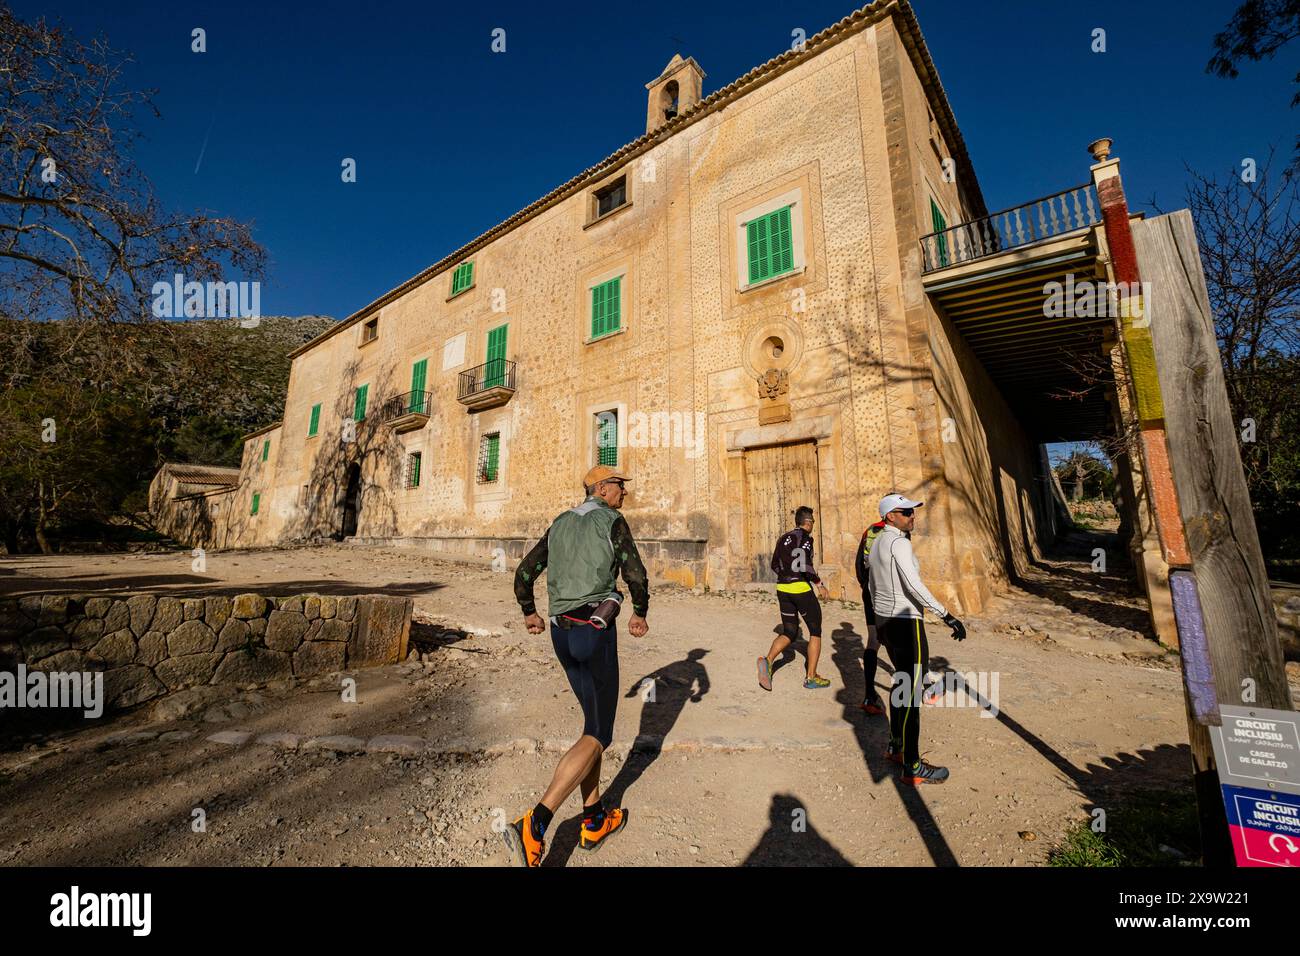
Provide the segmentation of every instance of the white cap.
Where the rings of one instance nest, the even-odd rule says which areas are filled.
[[[893,510],[904,508],[915,508],[923,506],[923,502],[918,501],[914,501],[900,494],[895,493],[887,495],[880,500],[879,507],[880,515],[882,519]]]

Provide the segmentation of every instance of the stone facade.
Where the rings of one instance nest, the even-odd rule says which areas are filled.
[[[13,671],[21,663],[30,671],[104,671],[105,710],[121,710],[184,688],[212,684],[258,684],[402,661],[407,655],[412,599],[373,595],[340,597],[315,595],[275,598],[249,593],[235,596],[177,597],[168,595],[94,596],[38,595],[0,601],[0,670]]]
[[[933,230],[932,203],[951,224],[981,215],[985,207],[960,135],[909,7],[877,2],[697,103],[695,61],[676,58],[650,88],[650,126],[667,101],[663,83],[678,78],[678,113],[637,141],[304,346],[294,356],[283,421],[248,439],[239,485],[217,521],[189,514],[189,541],[224,546],[266,545],[329,536],[424,547],[451,555],[520,557],[559,511],[581,499],[580,477],[597,460],[598,414],[615,410],[621,435],[616,460],[634,476],[625,512],[653,574],[685,584],[735,589],[763,580],[771,544],[799,503],[817,509],[817,566],[836,596],[854,595],[853,553],[881,495],[895,490],[928,501],[915,540],[926,578],[939,598],[968,613],[1039,547],[1040,457],[991,381],[922,291],[919,237]],[[781,205],[790,207],[794,268],[777,278],[753,283],[746,275],[745,223]],[[487,361],[490,331],[507,325],[505,358],[515,364],[514,392],[494,408],[468,408],[458,400],[460,375]],[[411,389],[413,363],[427,361],[428,419],[403,432],[383,404]],[[619,331],[593,339],[592,288],[613,276],[622,283]],[[601,195],[621,179],[626,203],[602,214]],[[479,458],[495,434],[497,473],[485,482]],[[473,285],[453,296],[453,271],[472,260]],[[352,422],[359,386],[369,392],[365,419]],[[794,449],[773,467],[771,448]],[[414,453],[420,454],[418,484],[411,481]]]

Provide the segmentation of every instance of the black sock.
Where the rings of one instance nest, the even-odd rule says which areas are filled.
[[[544,838],[545,832],[553,818],[553,813],[544,804],[538,803],[533,811],[531,827],[534,838],[540,840]]]
[[[584,806],[583,811],[583,825],[595,830],[603,823],[605,812],[602,799],[593,804]]]
[[[875,699],[878,695],[875,684],[878,662],[878,648],[869,648],[864,651],[863,665],[866,682],[865,699],[870,700]]]

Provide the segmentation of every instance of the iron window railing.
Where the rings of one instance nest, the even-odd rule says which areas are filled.
[[[483,364],[460,373],[458,377],[458,399],[463,399],[495,387],[505,387],[513,390],[516,386],[516,362],[502,359],[493,359]]]
[[[412,391],[389,398],[384,404],[382,417],[384,421],[391,421],[405,416],[409,414],[431,414],[431,407],[432,393],[427,391]]]

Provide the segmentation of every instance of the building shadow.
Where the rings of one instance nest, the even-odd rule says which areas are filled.
[[[637,738],[615,777],[603,791],[602,798],[608,808],[620,807],[626,792],[660,756],[664,742],[679,718],[687,703],[699,703],[710,690],[709,675],[701,660],[709,651],[698,648],[690,650],[686,657],[672,662],[638,679],[625,694],[625,698],[641,697],[643,701]],[[548,866],[565,866],[578,840],[581,813],[556,826],[551,850],[542,865]],[[629,825],[635,825],[635,815],[629,813]]]
[[[744,861],[742,866],[852,866],[851,862],[817,831],[808,818],[808,811],[795,796],[788,794],[773,794],[769,811],[769,826]]]
[[[884,756],[889,737],[888,716],[870,716],[860,708],[865,689],[865,679],[862,666],[863,638],[855,632],[852,622],[843,621],[831,632],[832,660],[840,674],[842,686],[836,697],[842,708],[842,718],[852,729],[872,782],[890,781],[936,866],[958,866],[958,861],[916,787],[902,783],[899,767]],[[887,651],[882,645],[880,667],[893,673],[886,665]],[[888,701],[890,688],[885,686],[882,698]]]

